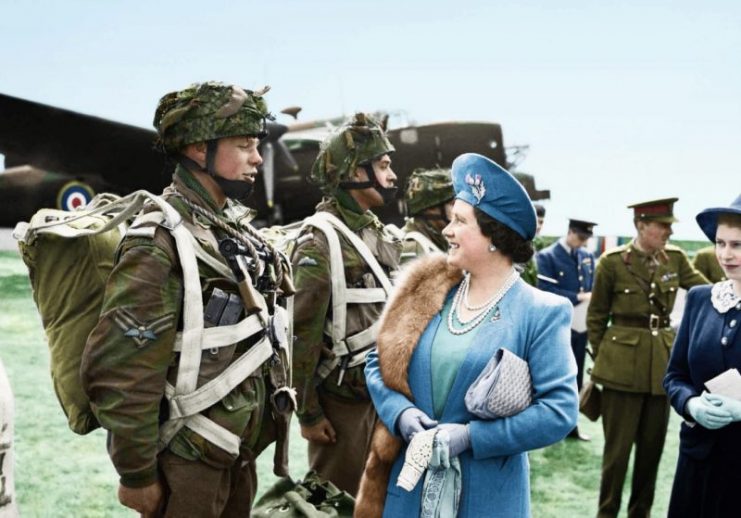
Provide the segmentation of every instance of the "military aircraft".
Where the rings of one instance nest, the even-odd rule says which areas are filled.
[[[158,193],[168,184],[174,166],[153,148],[155,131],[0,94],[0,152],[4,155],[6,170],[0,173],[0,226],[14,226],[17,221],[29,219],[40,207],[55,207],[69,210],[84,206],[97,192],[111,192],[122,195],[137,189],[144,189]],[[260,143],[264,161],[250,205],[257,210],[257,221],[262,224],[285,223],[298,220],[312,213],[321,196],[319,190],[305,181],[325,136],[344,120],[340,118],[290,124],[268,122],[269,136]],[[388,134],[397,151],[393,156],[393,167],[399,178],[400,192],[404,187],[408,176],[415,168],[448,167],[456,156],[464,152],[476,152],[488,156],[504,167],[515,165],[508,161],[500,124],[478,122],[444,122],[424,125],[407,125],[389,130]],[[533,176],[515,172],[533,200],[550,198],[550,191],[536,190]],[[398,204],[383,209],[378,215],[385,221],[400,223],[405,213],[400,199]],[[296,117],[301,108],[286,108],[283,113]]]

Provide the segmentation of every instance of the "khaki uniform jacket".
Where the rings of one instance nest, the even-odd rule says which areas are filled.
[[[630,392],[665,395],[662,384],[675,332],[666,323],[674,305],[678,289],[707,283],[707,279],[692,267],[684,252],[676,246],[668,245],[657,257],[658,263],[652,276],[646,262],[646,254],[640,251],[631,243],[605,252],[598,262],[587,318],[588,338],[594,349],[595,363],[592,373],[592,379],[608,388]],[[655,321],[663,320],[662,325],[649,329],[649,317],[656,314]]]
[[[297,393],[297,414],[301,423],[305,425],[312,425],[324,418],[317,392],[318,388],[344,400],[370,401],[363,371],[364,364],[347,369],[338,385],[340,369],[336,368],[323,380],[319,380],[316,374],[317,368],[321,361],[331,356],[332,341],[325,333],[326,322],[331,315],[331,278],[328,243],[323,233],[319,230],[308,227],[303,234],[312,233],[312,238],[299,244],[292,257],[296,294],[294,298],[294,319],[293,380]],[[342,220],[349,228],[360,236],[387,273],[398,271],[402,244],[388,232],[380,221],[369,211],[359,214],[339,205],[335,199],[329,198],[322,201],[317,207],[317,211],[327,211]],[[362,257],[345,237],[338,233],[348,287],[361,288],[380,288],[381,286]],[[370,327],[380,317],[384,303],[350,304],[347,311],[347,334],[351,335]]]
[[[712,283],[720,282],[726,279],[725,274],[720,265],[717,259],[714,246],[709,246],[698,251],[693,260],[693,266],[699,271]]]

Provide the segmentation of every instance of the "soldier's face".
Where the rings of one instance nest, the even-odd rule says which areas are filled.
[[[737,282],[741,281],[741,228],[722,223],[719,223],[716,234],[716,244],[715,249],[717,258],[724,272],[727,279],[731,279]]]
[[[257,168],[263,163],[258,148],[259,140],[253,137],[239,136],[237,137],[229,137],[220,139],[215,159],[215,169],[219,176],[229,180],[243,180],[254,184],[257,173]]]
[[[451,265],[471,272],[476,266],[486,262],[491,254],[488,249],[491,240],[483,234],[477,222],[473,206],[461,200],[456,200],[453,207],[451,222],[442,231],[449,244],[447,262]]]
[[[389,155],[386,154],[379,158],[380,159],[373,160],[372,165],[377,179],[380,185],[385,188],[391,188],[396,186],[397,178],[391,166],[392,162]]]
[[[638,230],[640,235],[641,243],[643,246],[651,251],[660,250],[664,248],[673,232],[672,229],[672,224],[655,221],[650,221],[648,222],[640,222]]]
[[[395,187],[397,178],[391,167],[391,160],[388,154],[372,161],[372,167],[377,180],[381,187],[388,188]],[[361,190],[350,190],[351,195],[362,208],[366,210],[372,207],[378,207],[383,206],[385,202],[382,196],[375,187],[369,187]],[[354,177],[355,181],[362,182],[370,180],[364,167],[357,167]]]

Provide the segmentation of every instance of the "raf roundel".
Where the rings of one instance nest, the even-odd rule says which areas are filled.
[[[65,184],[60,190],[57,197],[57,207],[63,210],[71,211],[82,208],[90,202],[94,195],[94,191],[86,184],[76,181],[72,181]]]

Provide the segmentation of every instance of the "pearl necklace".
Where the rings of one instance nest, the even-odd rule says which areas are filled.
[[[456,328],[454,323],[455,317],[454,313],[457,314],[461,303],[470,311],[472,310],[464,300],[467,296],[470,284],[470,274],[466,273],[463,280],[458,288],[448,315],[447,323],[450,333],[454,335],[461,335],[466,333],[477,327],[485,318],[491,309],[499,303],[499,302],[519,278],[519,273],[513,268],[510,274],[500,289],[482,306],[473,307],[474,311],[480,309],[479,313],[475,315],[469,320],[464,322],[458,315],[458,321],[465,326],[461,328]]]

